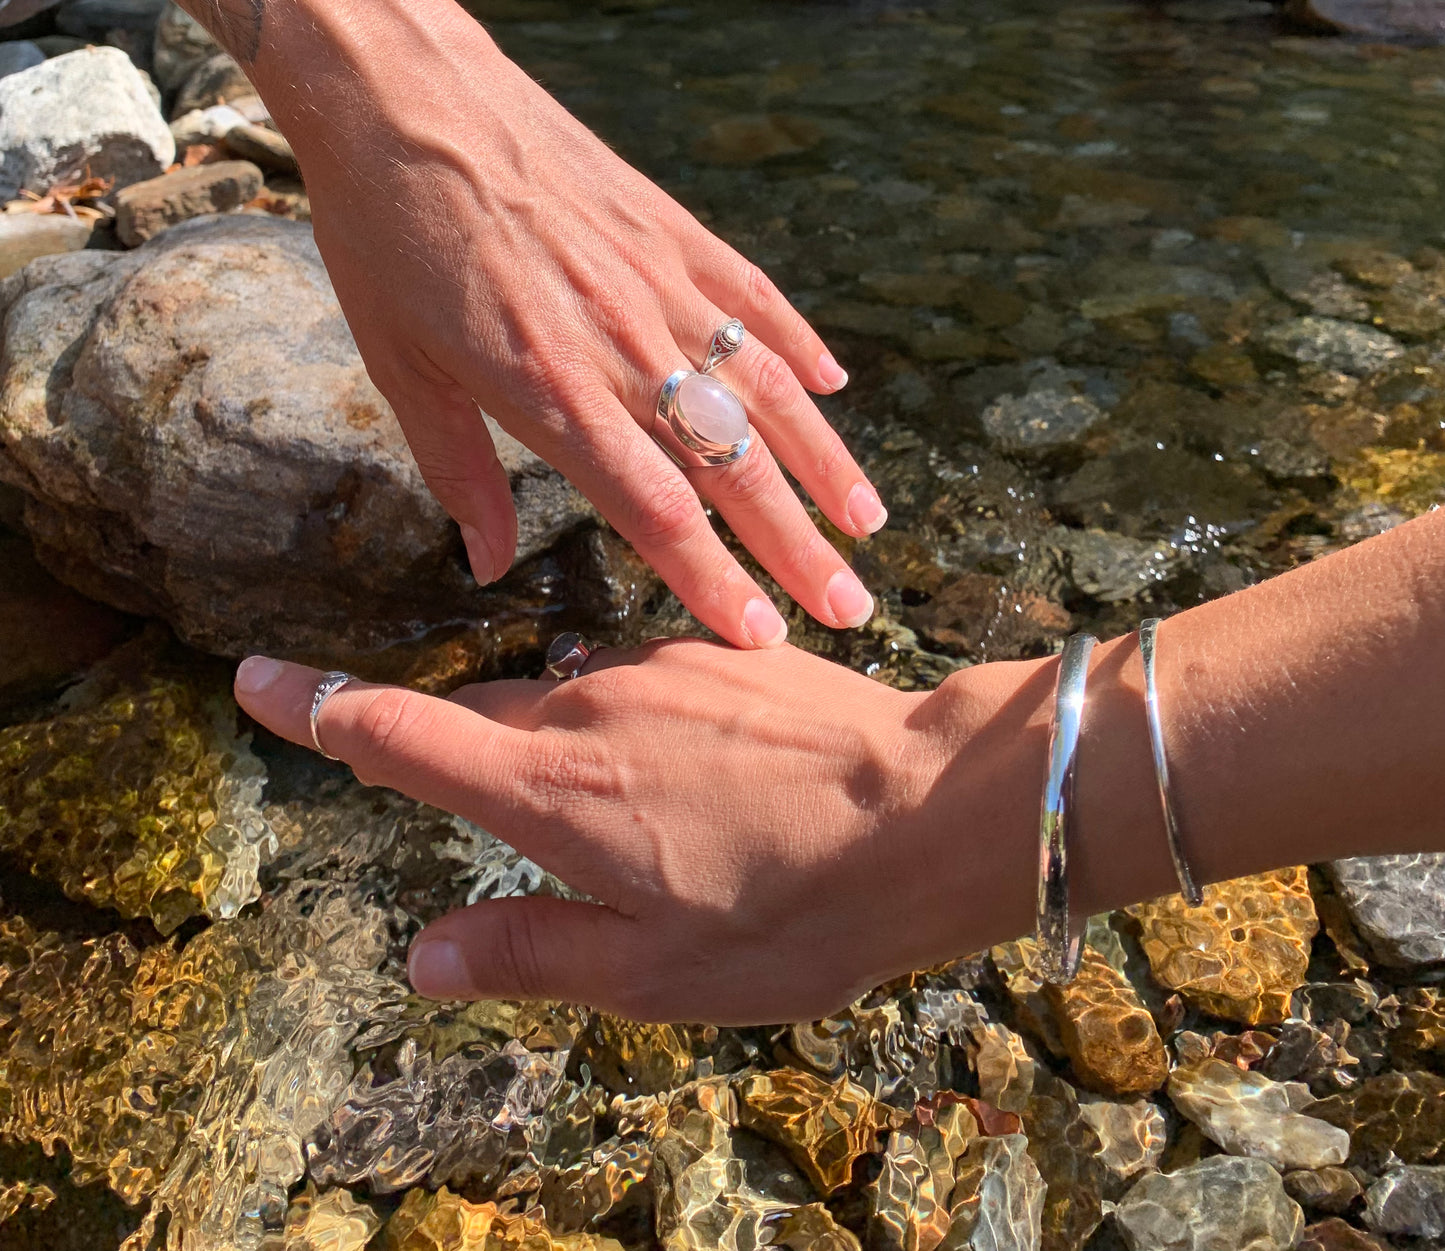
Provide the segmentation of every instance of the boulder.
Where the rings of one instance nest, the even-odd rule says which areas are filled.
[[[192,645],[229,657],[260,649],[289,656],[349,660],[443,624],[478,620],[502,602],[472,584],[455,526],[427,490],[388,407],[368,379],[306,225],[243,214],[184,222],[132,253],[89,252],[41,259],[0,286],[0,477],[27,493],[24,520],[43,565],[76,590],[126,611],[164,617]],[[558,476],[494,426],[499,451],[511,477],[520,520],[519,561],[542,552],[591,517],[590,509]]]
[[[173,162],[176,148],[167,124],[148,91],[148,81],[119,49],[91,46],[0,79],[0,200],[15,199],[23,188],[42,192],[59,182],[89,174],[114,179],[119,187],[156,176]]]
[[[173,2],[167,4],[156,25],[152,63],[153,75],[158,86],[165,94],[178,90],[201,64],[222,51],[205,27]]]
[[[86,247],[92,236],[92,223],[62,215],[21,212],[0,215],[0,278],[7,277],[38,257],[79,250]]]
[[[224,161],[178,170],[124,189],[115,196],[117,235],[126,246],[135,247],[179,222],[210,214],[232,212],[253,200],[265,184],[263,175],[255,165],[244,161]]]
[[[35,42],[27,40],[17,40],[0,43],[0,78],[34,67],[46,61],[46,54]]]

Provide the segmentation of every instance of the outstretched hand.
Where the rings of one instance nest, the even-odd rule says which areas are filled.
[[[386,785],[480,824],[596,902],[525,898],[481,902],[430,925],[413,944],[409,973],[418,992],[434,998],[558,998],[585,1002],[639,1019],[750,1023],[820,1017],[888,978],[1014,936],[1029,924],[1031,845],[976,837],[991,819],[984,776],[999,777],[975,749],[972,769],[952,769],[964,742],[997,711],[995,700],[1033,666],[989,666],[985,688],[966,697],[904,694],[792,647],[747,653],[693,639],[600,653],[584,675],[570,682],[504,681],[462,688],[448,700],[353,681],[326,699],[318,728],[322,745],[370,784]],[[293,742],[311,746],[309,714],[319,671],[254,657],[238,673],[236,695],[249,714]]]
[[[850,536],[869,535],[887,520],[880,498],[807,393],[836,391],[847,378],[814,331],[764,275],[601,142],[498,51],[483,29],[449,0],[388,7],[354,30],[328,9],[298,21],[269,11],[254,73],[303,164],[320,250],[370,374],[394,408],[428,485],[462,527],[474,573],[484,584],[504,574],[515,554],[516,526],[508,486],[477,405],[574,483],[659,573],[700,621],[738,647],[777,646],[787,635],[782,616],[714,533],[703,506],[713,504],[746,546],[806,610],[830,628],[858,626],[872,614],[872,597],[814,524],[773,459],[775,452],[832,522]],[[680,470],[650,438],[660,388],[674,370],[698,367],[717,328],[734,316],[746,324],[749,339],[718,376],[740,396],[759,437],[743,459],[724,467]],[[296,90],[295,66],[326,65]]]

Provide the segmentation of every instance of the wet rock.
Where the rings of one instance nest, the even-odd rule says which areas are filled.
[[[1363,376],[1374,372],[1404,353],[1405,347],[1387,333],[1329,318],[1309,316],[1269,328],[1263,333],[1260,340],[1265,347],[1302,365],[1313,365],[1355,376]]]
[[[1073,618],[1062,606],[1034,590],[1014,590],[1002,579],[979,573],[959,573],[923,605],[905,611],[905,622],[939,647],[951,653],[978,659],[1020,658],[1045,654],[1072,631]]]
[[[1306,1227],[1296,1247],[1296,1251],[1391,1251],[1390,1247],[1380,1239],[1359,1229],[1336,1217],[1332,1217],[1313,1225]]]
[[[1352,1025],[1359,1025],[1369,1021],[1380,1005],[1380,994],[1372,984],[1359,977],[1351,981],[1331,982],[1310,982],[1300,987],[1295,995],[1302,1014],[1307,1020],[1318,1023],[1326,1023],[1339,1020]]]
[[[132,254],[85,253],[39,260],[5,288],[5,388],[0,397],[0,476],[28,493],[25,521],[44,565],[81,592],[123,610],[166,617],[187,642],[235,657],[257,649],[348,662],[433,624],[480,618],[491,601],[470,582],[454,526],[428,492],[385,403],[367,378],[307,227],[268,219],[231,216],[184,223]],[[582,501],[551,470],[493,427],[521,517],[518,560],[539,554],[591,516]]]
[[[1279,1082],[1212,1057],[1197,1064],[1176,1068],[1169,1076],[1168,1096],[1181,1114],[1200,1126],[1206,1135],[1231,1155],[1250,1156],[1268,1161],[1279,1169],[1316,1169],[1345,1163],[1350,1151],[1350,1134],[1329,1123],[1302,1114],[1315,1100],[1303,1083]]]
[[[1435,1239],[1445,1235],[1445,1166],[1405,1166],[1392,1169],[1373,1185],[1366,1194],[1365,1222],[1372,1229],[1383,1234]]]
[[[1100,1159],[1109,1173],[1104,1197],[1116,1201],[1126,1188],[1141,1175],[1157,1170],[1167,1144],[1167,1126],[1164,1114],[1152,1101],[1141,1099],[1115,1101],[1081,1092],[1079,1096],[1080,1113],[1097,1134],[1102,1144]]]
[[[949,1213],[949,1228],[938,1251],[1034,1251],[1043,1244],[1045,1184],[1028,1150],[1028,1141],[1021,1133],[973,1139],[958,1162]]]
[[[681,1087],[694,1075],[694,1058],[684,1032],[672,1025],[647,1025],[600,1013],[592,1017],[580,1033],[575,1049],[575,1062],[585,1065],[590,1077],[612,1093],[630,1097],[663,1093]]]
[[[222,50],[203,25],[172,1],[166,5],[157,22],[153,49],[152,72],[157,85],[165,93],[173,92],[182,86],[199,65]]]
[[[972,1031],[973,1063],[978,1076],[981,1097],[989,1104],[1006,1112],[1024,1112],[1032,1097],[1037,1065],[1020,1036],[1001,1024],[983,1022]]]
[[[1328,1029],[1319,1029],[1307,1022],[1292,1017],[1282,1023],[1276,1037],[1258,1066],[1259,1072],[1277,1081],[1303,1081],[1317,1094],[1331,1093],[1352,1085],[1358,1074],[1358,1062],[1345,1045],[1350,1033],[1349,1023],[1339,1020],[1331,1022]]]
[[[41,64],[47,58],[44,52],[36,43],[26,40],[19,40],[0,43],[0,79]]]
[[[866,1091],[842,1077],[832,1084],[798,1070],[780,1070],[773,1073],[749,1075],[736,1084],[739,1124],[782,1146],[825,1198],[849,1183],[855,1161],[875,1148],[874,1140],[880,1126],[873,1101]]]
[[[19,24],[55,6],[60,0],[7,0],[0,8],[0,28]]]
[[[1075,1091],[1067,1083],[1040,1069],[1035,1073],[1032,1094],[1022,1115],[1029,1151],[1046,1185],[1040,1244],[1042,1251],[1080,1251],[1103,1218],[1102,1198],[1107,1176],[1101,1141],[1082,1112]]]
[[[193,69],[178,92],[172,111],[172,117],[179,117],[196,110],[202,110],[218,105],[237,102],[256,96],[256,90],[239,64],[225,52],[218,52],[208,57]]]
[[[1363,1080],[1352,1089],[1322,1100],[1310,1107],[1310,1115],[1347,1130],[1351,1140],[1350,1163],[1376,1169],[1393,1155],[1406,1164],[1434,1164],[1445,1157],[1445,1078],[1426,1071],[1386,1072]]]
[[[930,1112],[927,1125],[914,1118],[890,1135],[878,1176],[869,1186],[869,1248],[874,1251],[930,1251],[941,1243],[951,1226],[950,1198],[953,1194],[957,1162],[977,1134],[977,1124],[968,1108],[960,1102]]]
[[[174,161],[175,149],[168,127],[147,90],[147,82],[121,50],[96,46],[62,56],[0,80],[0,200],[14,199],[23,188],[43,193],[57,183],[83,175],[112,179],[121,186],[156,176]]]
[[[318,1193],[314,1185],[308,1183],[306,1190],[292,1200],[286,1216],[285,1235],[285,1251],[362,1251],[382,1225],[381,1217],[368,1205],[357,1200],[346,1190],[330,1190]]]
[[[1445,854],[1426,853],[1334,861],[1326,868],[1354,926],[1376,960],[1392,967],[1406,967],[1445,960]]]
[[[295,176],[301,171],[289,142],[279,133],[264,126],[246,122],[228,129],[223,140],[224,146],[234,156],[242,160],[254,162],[258,166],[272,173]]]
[[[1445,996],[1439,989],[1428,987],[1410,987],[1400,993],[1399,1017],[1397,1026],[1391,1031],[1390,1042],[1392,1057],[1398,1066],[1406,1069],[1431,1067],[1445,1057]]]
[[[822,138],[821,128],[809,119],[779,114],[732,117],[712,123],[696,145],[696,154],[702,160],[719,165],[749,165],[779,157],[798,155],[816,145]]]
[[[92,238],[92,223],[62,215],[21,212],[0,215],[0,278],[8,277],[36,258],[84,249]]]
[[[1381,39],[1402,39],[1412,41],[1445,42],[1445,15],[1434,0],[1288,0],[1286,10],[1293,19],[1308,26],[1332,32]]]
[[[410,1192],[382,1230],[380,1245],[383,1251],[516,1251],[621,1251],[621,1244],[610,1238],[588,1234],[556,1235],[533,1215],[508,1212],[493,1203],[474,1204],[444,1188],[436,1192],[418,1190]]]
[[[1279,1174],[1264,1161],[1224,1156],[1206,1159],[1168,1174],[1152,1174],[1136,1184],[1119,1204],[1114,1216],[1130,1251],[1207,1251],[1227,1247],[1234,1251],[1287,1251],[1295,1245],[1303,1225],[1303,1212],[1285,1193]]]
[[[126,246],[135,247],[179,222],[210,214],[230,212],[246,204],[258,194],[264,183],[263,175],[256,166],[246,161],[224,161],[179,170],[122,189],[115,197],[117,235]]]
[[[1344,280],[1339,273],[1319,265],[1291,250],[1271,250],[1262,256],[1262,264],[1271,284],[1282,294],[1299,304],[1303,304],[1320,317],[1364,322],[1370,319],[1370,307],[1359,291]]]
[[[1176,553],[1166,544],[1142,540],[1098,530],[1078,530],[1056,527],[1049,533],[1049,543],[1058,551],[1064,572],[1078,590],[1105,603],[1123,603],[1145,595],[1170,577],[1176,563]]]
[[[1178,894],[1129,909],[1141,926],[1140,941],[1156,979],[1200,1009],[1250,1026],[1278,1022],[1289,1016],[1292,993],[1304,983],[1311,941],[1319,927],[1305,869],[1301,867],[1205,887],[1202,907],[1192,909]]]
[[[1350,1171],[1340,1167],[1328,1166],[1320,1169],[1288,1171],[1284,1174],[1283,1180],[1287,1193],[1306,1210],[1338,1214],[1346,1213],[1364,1193],[1358,1180]]]

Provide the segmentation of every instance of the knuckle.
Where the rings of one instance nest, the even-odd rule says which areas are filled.
[[[820,444],[815,450],[813,465],[816,476],[822,480],[829,480],[853,472],[854,468],[853,457],[843,442],[831,428],[825,425]]]
[[[755,312],[762,312],[770,309],[781,297],[775,285],[765,272],[756,264],[745,259],[741,263],[740,282],[749,308]]]
[[[756,366],[755,385],[760,402],[766,407],[780,409],[788,405],[795,395],[798,385],[790,366],[780,357],[770,352],[761,356]]]
[[[530,910],[525,908],[507,908],[500,911],[498,928],[491,955],[499,981],[522,999],[539,999],[544,997],[543,971],[540,959],[537,934]]]
[[[760,446],[754,448],[751,453],[727,467],[718,488],[720,494],[734,501],[762,504],[765,498],[770,496],[774,478],[774,467],[770,456],[766,449]]]
[[[633,528],[636,543],[652,549],[672,549],[682,545],[694,536],[701,519],[701,508],[696,496],[687,480],[675,475],[670,475],[654,486],[654,495],[636,509]]]
[[[388,688],[374,692],[356,714],[354,724],[355,730],[375,755],[383,757],[391,753],[403,742],[417,734],[421,727],[421,714],[417,699],[408,691]]]

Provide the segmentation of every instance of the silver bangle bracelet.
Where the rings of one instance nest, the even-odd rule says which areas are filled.
[[[1157,782],[1163,814],[1169,850],[1182,895],[1191,906],[1199,907],[1203,900],[1202,892],[1195,880],[1183,852],[1178,823],[1170,792],[1170,781],[1159,707],[1155,662],[1157,633],[1161,620],[1156,618],[1143,621],[1139,630],[1139,644],[1144,673],[1146,713]]]
[[[1057,677],[1054,713],[1050,729],[1047,773],[1041,810],[1036,934],[1042,970],[1048,982],[1058,985],[1072,980],[1078,971],[1082,954],[1082,933],[1073,936],[1070,923],[1067,844],[1073,813],[1075,763],[1082,724],[1090,657],[1098,639],[1085,633],[1072,636],[1063,650]]]

